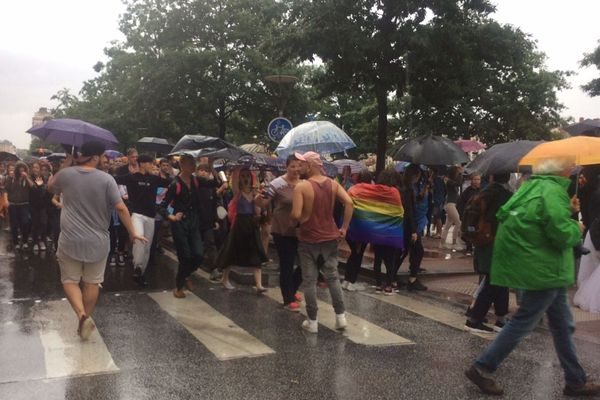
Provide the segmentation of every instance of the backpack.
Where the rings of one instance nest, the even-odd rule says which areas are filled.
[[[488,198],[487,200],[484,192],[474,195],[467,203],[464,210],[463,220],[461,222],[461,236],[462,240],[475,246],[483,246],[493,243],[494,237],[493,227],[492,223],[486,220],[486,216],[488,207]]]
[[[180,178],[178,176],[176,180],[175,195],[178,197],[182,190],[182,183]],[[199,188],[199,186],[196,178],[194,177],[192,177],[191,181],[193,182],[193,186],[195,186],[195,189],[198,190]]]

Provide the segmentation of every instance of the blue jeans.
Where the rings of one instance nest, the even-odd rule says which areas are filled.
[[[586,375],[577,358],[576,351],[572,336],[575,326],[571,312],[568,304],[566,287],[539,291],[524,291],[519,309],[488,348],[475,360],[475,366],[483,371],[491,373],[495,371],[501,363],[512,351],[526,335],[530,333],[538,324],[545,312],[547,314],[549,325],[553,338],[556,351],[565,375],[567,385],[579,386],[586,382]]]

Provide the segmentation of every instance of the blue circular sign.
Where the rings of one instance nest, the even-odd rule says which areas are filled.
[[[272,120],[269,124],[267,130],[267,134],[270,139],[275,142],[280,142],[283,138],[293,127],[292,123],[288,119],[281,117],[277,117]]]

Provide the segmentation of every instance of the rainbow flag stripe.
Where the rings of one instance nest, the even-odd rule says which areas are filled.
[[[404,235],[403,220],[404,210],[402,206],[400,195],[397,189],[385,185],[363,184],[357,184],[349,189],[348,193],[353,200],[354,212],[346,237],[351,241],[389,246],[404,249]]]

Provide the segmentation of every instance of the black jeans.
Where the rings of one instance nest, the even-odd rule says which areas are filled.
[[[273,239],[278,255],[280,267],[280,284],[284,305],[296,301],[295,295],[302,282],[302,272],[300,267],[294,268],[295,261],[298,254],[298,240],[296,237],[284,236],[277,234],[273,234]]]
[[[378,245],[374,245],[373,248],[375,257],[373,266],[376,278],[376,286],[381,286],[382,280],[381,266],[382,262],[385,264],[386,270],[386,285],[391,286],[397,272],[395,258],[397,252],[395,248],[388,246]]]
[[[48,218],[47,235],[53,242],[55,247],[57,246],[58,240],[60,233],[60,220],[61,210],[53,206],[48,209]]]
[[[203,256],[203,245],[198,224],[198,217],[192,214],[185,217],[180,221],[171,223],[172,234],[177,254],[179,264],[176,279],[176,287],[179,291],[184,287],[185,281],[199,266],[202,262]]]
[[[502,317],[508,314],[509,300],[509,288],[497,286],[490,284],[490,275],[484,275],[485,280],[484,285],[477,298],[474,305],[471,318],[475,321],[482,322],[484,319],[492,304],[494,305],[495,313],[498,316]]]
[[[29,237],[31,224],[30,210],[30,206],[27,202],[26,204],[10,204],[9,209],[10,227],[12,235],[13,244],[15,245],[19,243],[19,232],[21,235],[21,239],[22,243],[27,243]]]
[[[44,207],[31,206],[31,228],[32,240],[34,244],[41,242],[45,242],[46,238],[46,234],[48,229],[48,209]]]
[[[424,249],[422,243],[422,239],[421,235],[417,235],[417,240],[414,242],[412,242],[410,235],[406,235],[405,240],[405,250],[397,252],[395,261],[396,265],[396,273],[399,269],[407,255],[409,258],[409,271],[411,277],[417,277],[420,269],[422,260],[424,256]]]
[[[346,263],[345,274],[345,281],[355,283],[357,279],[362,263],[364,253],[366,249],[367,244],[356,242],[349,241],[347,240],[351,253]]]

